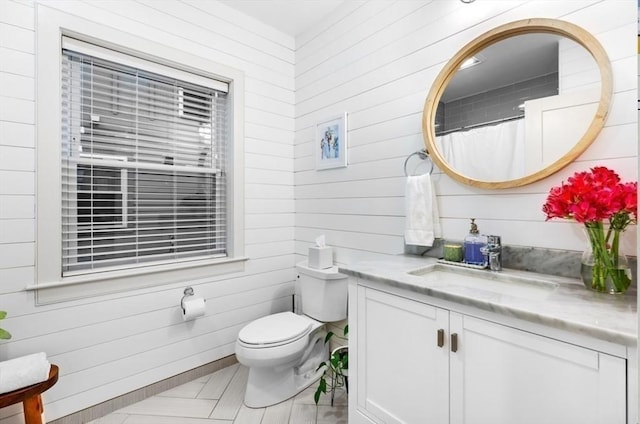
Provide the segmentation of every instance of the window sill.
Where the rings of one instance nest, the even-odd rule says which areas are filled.
[[[36,304],[47,304],[126,291],[182,282],[225,274],[235,273],[244,271],[244,262],[249,259],[246,257],[214,259],[181,262],[125,269],[121,270],[67,277],[58,281],[39,283],[27,286],[25,291],[36,291]]]

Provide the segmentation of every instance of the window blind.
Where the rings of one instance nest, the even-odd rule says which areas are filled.
[[[204,85],[151,71],[157,64],[149,62],[149,67],[134,67],[141,61],[111,61],[99,56],[72,50],[63,46],[62,63],[62,141],[61,145],[62,205],[62,276],[166,262],[226,256],[227,222],[226,164],[227,128],[227,95],[219,81]]]

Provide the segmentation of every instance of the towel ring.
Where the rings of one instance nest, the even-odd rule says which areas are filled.
[[[428,152],[424,149],[422,150],[411,153],[405,160],[404,163],[404,172],[405,176],[409,176],[409,174],[407,170],[407,165],[409,160],[412,156],[416,155],[422,160],[429,160],[431,166],[427,174],[431,174],[433,170],[434,165],[432,160],[430,158]]]

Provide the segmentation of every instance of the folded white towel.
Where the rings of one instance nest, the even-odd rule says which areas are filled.
[[[405,238],[405,243],[409,245],[432,246],[435,238],[441,236],[441,229],[438,208],[436,198],[435,191],[432,185],[430,174],[415,176],[407,176],[405,199],[406,203]]]
[[[25,387],[47,380],[49,376],[50,364],[44,352],[24,356],[1,362],[0,363],[0,394],[8,392]]]

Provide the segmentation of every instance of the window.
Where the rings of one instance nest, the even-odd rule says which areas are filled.
[[[35,281],[27,290],[35,290],[37,305],[137,289],[153,290],[157,287],[218,279],[244,270],[244,123],[244,75],[242,71],[209,60],[211,49],[195,45],[188,51],[149,40],[41,4],[37,11],[36,94],[37,158]]]
[[[101,49],[65,37],[63,41],[61,80],[62,106],[61,123],[62,229],[62,277],[167,261],[227,257],[226,192],[227,98],[226,83],[199,78],[198,84],[172,76],[150,71],[158,66],[148,62],[145,69],[99,57]]]

